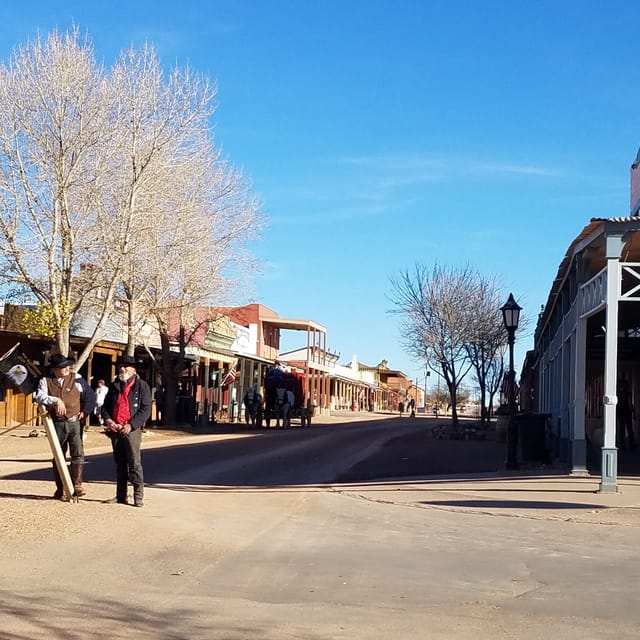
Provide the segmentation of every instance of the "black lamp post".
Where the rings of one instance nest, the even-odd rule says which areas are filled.
[[[514,351],[515,333],[518,327],[521,308],[515,300],[512,293],[510,293],[508,300],[501,308],[505,328],[508,334],[509,356],[508,394],[509,412],[509,421],[507,431],[507,450],[506,469],[518,469],[518,464],[517,456],[518,436],[517,426],[515,420],[516,406],[515,389]]]

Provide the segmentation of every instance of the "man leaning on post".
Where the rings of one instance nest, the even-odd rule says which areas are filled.
[[[74,490],[74,495],[78,497],[86,495],[82,486],[83,478],[84,454],[82,431],[83,421],[90,415],[94,408],[96,400],[95,393],[81,375],[70,369],[76,362],[74,358],[55,353],[49,360],[50,374],[40,379],[34,400],[45,407],[51,416],[62,451],[65,456],[68,448],[71,457],[70,474]],[[54,460],[53,467],[56,488],[53,499],[64,499],[63,483]]]

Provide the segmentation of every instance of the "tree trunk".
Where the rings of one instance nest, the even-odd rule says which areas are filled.
[[[69,332],[69,328],[59,328],[56,333],[56,339],[57,345],[59,350],[62,355],[67,356],[72,355],[69,353],[70,345]]]
[[[452,423],[453,427],[457,427],[459,420],[457,412],[457,390],[455,382],[447,380],[448,389],[449,389],[451,411]]]
[[[486,392],[485,387],[483,384],[480,389],[480,395],[481,417],[481,423],[483,424],[487,422],[487,414],[485,406],[486,398]]]
[[[162,355],[162,375],[165,388],[165,413],[164,422],[168,425],[173,425],[177,424],[177,409],[178,387],[182,374],[185,369],[184,340],[184,327],[180,328],[180,343],[178,352],[171,350],[169,335],[164,331],[160,332]]]
[[[163,420],[164,424],[170,426],[176,424],[177,390],[177,380],[175,377],[171,360],[172,354],[170,347],[169,336],[164,332],[160,333],[162,356],[162,377],[165,389],[165,404]]]
[[[129,298],[128,303],[128,323],[127,340],[126,355],[131,356],[135,356],[135,333],[132,328],[135,326],[136,319],[135,316],[135,302]]]

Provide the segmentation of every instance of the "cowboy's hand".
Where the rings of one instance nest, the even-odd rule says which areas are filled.
[[[127,435],[131,432],[132,428],[130,424],[127,423],[121,426],[121,428],[120,433],[123,435]]]
[[[109,419],[105,422],[105,426],[106,426],[108,430],[115,432],[119,432],[121,428],[121,426],[111,419]]]
[[[57,416],[65,416],[66,414],[66,406],[62,399],[60,398],[59,397],[56,401],[55,406],[55,411]]]

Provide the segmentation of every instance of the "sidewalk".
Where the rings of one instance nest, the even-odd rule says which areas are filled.
[[[619,493],[599,493],[599,477],[577,477],[561,474],[537,474],[512,472],[508,475],[498,473],[431,478],[398,478],[382,482],[347,484],[340,485],[337,490],[378,502],[391,502],[419,508],[430,508],[479,514],[487,514],[536,520],[553,520],[582,523],[635,526],[640,528],[640,478],[623,477],[619,479]]]
[[[478,458],[482,456],[491,470],[450,474],[424,475],[420,473],[406,474],[375,482],[352,482],[341,484],[339,490],[360,495],[369,500],[393,503],[416,507],[534,519],[554,520],[572,522],[640,526],[640,476],[628,475],[618,476],[618,493],[599,493],[600,475],[573,476],[565,469],[551,466],[538,469],[524,468],[519,471],[504,471],[505,444],[490,442],[431,440],[426,436],[421,439],[389,441],[387,452],[381,451],[376,457],[387,456],[389,469],[400,468],[399,459],[410,468],[424,470],[445,467],[444,461],[466,450],[468,458],[460,463],[468,469],[478,468]],[[362,467],[379,462],[373,458],[362,463]],[[437,423],[433,417],[417,417],[433,424]],[[352,475],[356,481],[359,473],[357,466]]]

